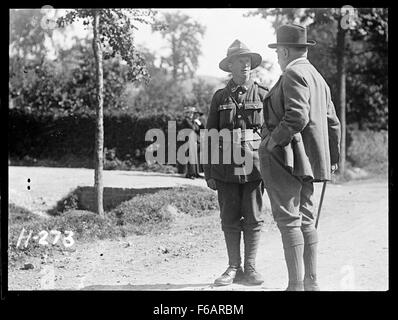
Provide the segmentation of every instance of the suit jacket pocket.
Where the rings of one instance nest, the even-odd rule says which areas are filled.
[[[284,163],[286,167],[288,167],[293,173],[294,167],[294,153],[292,145],[292,143],[289,143],[289,144],[283,147]]]
[[[294,135],[292,140],[287,146],[283,147],[284,155],[284,162],[286,166],[290,169],[292,173],[298,176],[308,176],[313,177],[313,173],[312,168],[307,155],[302,138],[301,133],[298,133]]]
[[[295,162],[297,166],[298,161],[299,162],[297,158],[302,156],[303,151],[305,154],[304,146],[302,142],[302,140],[301,133],[297,133],[293,135],[293,139],[290,143],[283,147],[284,158],[284,162],[285,166],[289,167],[292,173],[295,168]]]

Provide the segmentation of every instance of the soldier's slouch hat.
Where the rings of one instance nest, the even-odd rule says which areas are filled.
[[[227,57],[222,60],[219,64],[220,69],[227,72],[230,72],[229,65],[230,62],[232,58],[243,55],[247,55],[251,57],[251,69],[253,69],[257,67],[261,64],[262,60],[262,58],[260,54],[256,53],[250,51],[246,45],[239,40],[235,40],[228,49],[227,53]]]

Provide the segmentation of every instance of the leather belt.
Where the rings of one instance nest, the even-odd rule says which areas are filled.
[[[235,143],[240,143],[246,141],[262,140],[260,134],[256,131],[252,129],[245,129],[243,130],[239,128],[238,129],[234,129],[229,132],[231,132],[232,142]]]

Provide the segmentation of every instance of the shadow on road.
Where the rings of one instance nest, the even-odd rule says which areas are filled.
[[[177,178],[183,176],[181,177],[185,176],[183,174],[173,173],[155,172],[153,171],[128,171],[124,172],[117,172],[116,175],[135,176],[139,176],[148,177],[152,176],[165,177]]]
[[[180,178],[187,179],[184,173],[168,173],[158,172],[142,171],[144,172],[137,171],[131,172],[127,171],[127,172],[114,173],[117,175],[135,177],[151,177],[170,178]],[[205,178],[203,173],[197,177],[195,178],[197,179],[203,179]]]
[[[196,290],[205,291],[209,290],[220,291],[284,291],[284,288],[269,287],[264,285],[259,285],[255,286],[249,285],[245,285],[242,283],[238,283],[227,286],[216,286],[212,283],[186,284],[169,284],[160,284],[134,285],[130,284],[126,285],[93,285],[84,287],[79,290],[86,291],[143,291],[147,290],[158,291],[171,291],[175,290],[190,291]]]
[[[214,285],[209,283],[203,284],[159,284],[137,285],[130,285],[132,284],[124,285],[93,285],[81,288],[81,290],[95,290],[93,291],[102,290],[116,291],[119,290],[137,291],[152,290],[161,290],[159,291],[168,290],[180,290],[186,288],[189,290],[196,287],[200,287],[204,289],[209,289]]]

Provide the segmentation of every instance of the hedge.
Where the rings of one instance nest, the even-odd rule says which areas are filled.
[[[37,115],[16,110],[10,110],[8,123],[9,145],[9,157],[21,159],[26,156],[38,159],[59,159],[63,156],[71,154],[83,157],[92,158],[94,154],[95,128],[95,116],[86,114],[61,116],[47,115]],[[117,159],[125,160],[129,154],[132,159],[137,148],[141,151],[142,161],[145,149],[150,143],[145,141],[145,134],[149,129],[158,128],[167,133],[168,121],[173,120],[177,121],[177,130],[182,129],[182,115],[165,113],[142,116],[126,114],[104,114],[104,147],[108,149],[115,149]]]

